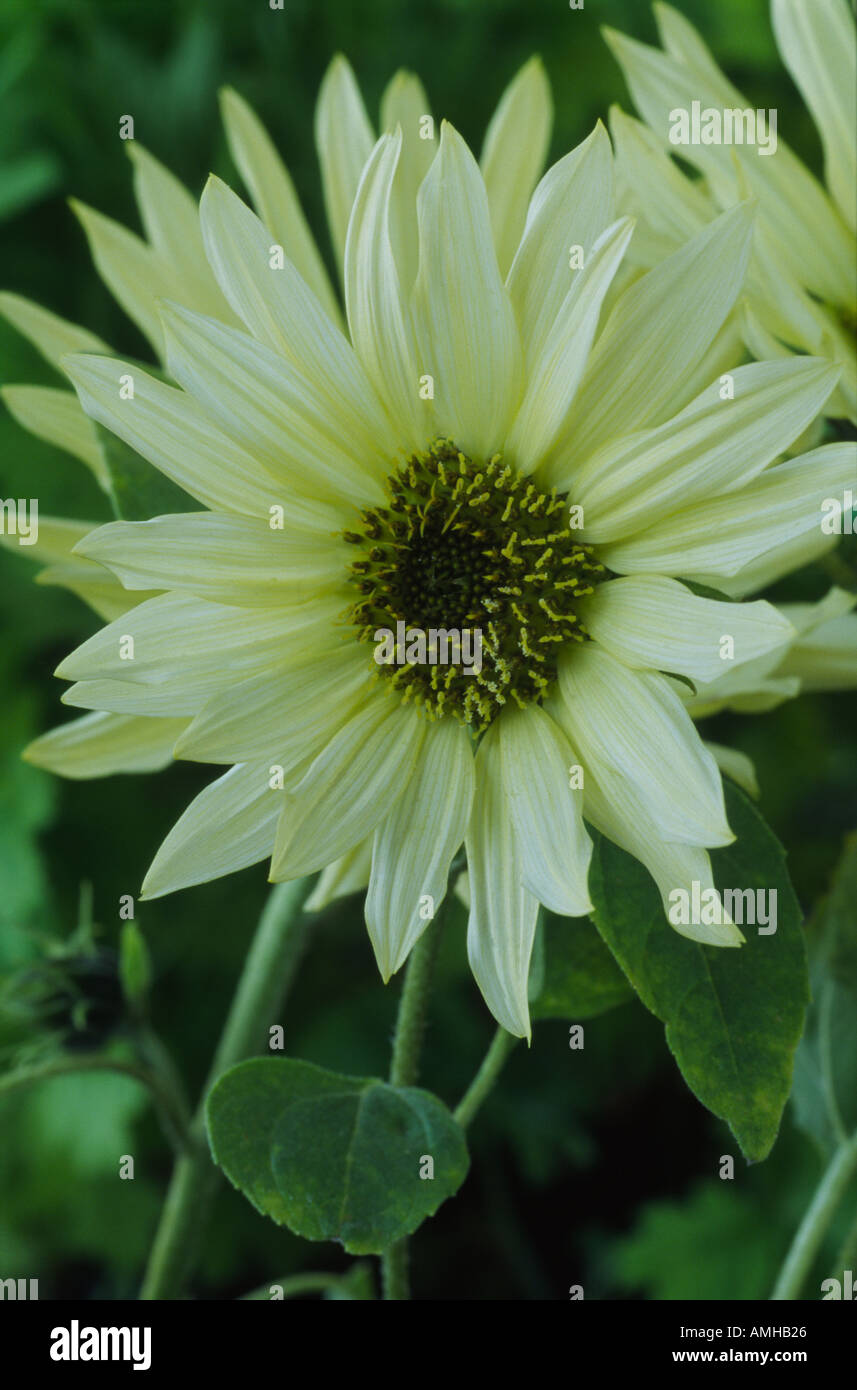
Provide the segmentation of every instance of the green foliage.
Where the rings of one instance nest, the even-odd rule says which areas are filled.
[[[152,980],[152,965],[147,945],[139,929],[132,919],[123,923],[120,939],[119,972],[124,997],[133,1010],[140,1010],[143,1006]]]
[[[0,966],[22,951],[23,939],[20,929],[30,923],[47,893],[46,876],[38,849],[38,836],[50,819],[55,802],[55,789],[50,780],[39,771],[21,762],[17,748],[13,742],[8,748],[0,747]],[[6,707],[6,730],[24,742],[29,731],[22,700],[13,705],[10,699]],[[3,934],[3,927],[10,929],[7,936]]]
[[[23,28],[0,45],[0,106],[8,113],[14,104],[16,120],[7,119],[0,123],[0,220],[8,219],[40,201],[56,189],[61,177],[60,163],[55,153],[41,143],[41,134],[37,129],[32,80],[42,53],[42,37],[36,30]]]
[[[759,1223],[759,1205],[741,1189],[734,1191],[729,1184],[712,1181],[700,1186],[682,1201],[668,1200],[647,1204],[634,1233],[619,1244],[614,1256],[616,1272],[622,1283],[656,1300],[748,1299],[764,1297],[770,1282],[770,1272],[775,1268],[782,1237],[775,1225]]]
[[[777,892],[777,928],[774,934],[761,936],[748,927],[741,949],[709,947],[680,937],[666,920],[659,892],[641,864],[602,838],[598,839],[590,881],[596,925],[646,1006],[666,1024],[666,1040],[691,1090],[715,1114],[728,1122],[749,1162],[765,1158],[774,1143],[791,1084],[794,1053],[801,1033],[808,989],[800,909],[787,873],[782,848],[748,799],[731,782],[726,784],[727,811],[736,842],[711,854],[717,888],[761,888]]]
[[[539,926],[538,949],[541,953],[540,988],[531,1002],[531,1015],[534,1020],[553,1018],[583,1020],[600,1014],[633,997],[633,990],[593,925],[588,918],[564,918],[545,911]]]
[[[110,477],[115,505],[119,518],[126,520],[144,520],[170,513],[182,513],[200,509],[199,503],[116,436],[99,424],[95,424]]]
[[[213,1156],[229,1178],[261,1212],[309,1240],[338,1240],[350,1254],[379,1253],[417,1229],[464,1182],[469,1162],[463,1133],[439,1100],[428,1092],[414,1087],[394,1087],[374,1079],[345,1076],[296,1060],[259,1059],[239,1064],[218,1081],[207,1101],[207,1121]],[[433,1160],[433,1177],[420,1177],[420,1167],[427,1155]]]
[[[796,1054],[793,1100],[796,1122],[828,1152],[857,1130],[857,835],[849,835],[828,896],[819,907],[811,936],[811,979],[812,1003],[808,1013],[806,1030]]]

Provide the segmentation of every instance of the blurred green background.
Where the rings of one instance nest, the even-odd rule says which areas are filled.
[[[217,115],[216,89],[228,81],[255,106],[279,145],[328,257],[312,131],[315,92],[332,53],[348,55],[375,120],[381,91],[396,67],[410,67],[423,76],[435,114],[449,117],[476,148],[504,84],[534,51],[543,55],[557,104],[552,158],[576,144],[615,99],[632,109],[621,76],[598,32],[602,22],[654,41],[650,8],[639,0],[591,0],[574,13],[563,0],[365,0],[359,4],[290,0],[273,13],[265,0],[5,0],[0,13],[0,199],[3,288],[25,294],[97,332],[121,352],[146,358],[149,350],[96,276],[66,199],[70,194],[138,228],[118,118],[133,113],[137,138],[199,193],[210,169],[236,183]],[[563,1299],[580,1282],[588,1298],[765,1297],[821,1166],[819,1157],[787,1117],[771,1160],[724,1183],[717,1178],[719,1156],[737,1146],[686,1090],[664,1045],[662,1027],[634,1001],[586,1025],[585,1051],[571,1052],[563,1023],[539,1023],[530,1053],[521,1048],[472,1132],[473,1167],[462,1192],[414,1240],[414,1296],[439,1299]],[[93,614],[63,590],[35,587],[28,560],[0,551],[0,968],[31,960],[42,937],[67,938],[77,920],[81,884],[89,883],[105,949],[116,948],[120,894],[135,893],[160,839],[209,774],[186,763],[157,776],[62,784],[18,761],[27,740],[65,717],[52,671],[61,657],[98,626]],[[121,1077],[80,1076],[0,1100],[0,1277],[39,1277],[41,1297],[128,1298],[136,1289],[171,1165],[169,1152],[141,1089]],[[807,911],[824,890],[845,830],[857,823],[857,733],[852,696],[810,696],[761,718],[718,717],[708,736],[744,749],[758,763],[763,811],[787,847],[798,895]],[[137,913],[156,962],[153,1022],[175,1055],[192,1093],[201,1083],[266,888],[263,867],[145,906]],[[380,985],[356,899],[325,913],[288,1012],[288,1051],[354,1074],[385,1074],[398,987]],[[776,55],[764,0],[680,0],[751,104],[779,107],[781,135],[818,171],[821,155],[814,129]],[[201,1298],[227,1298],[291,1270],[347,1266],[339,1247],[308,1246],[269,1224],[232,1191],[221,1189],[193,1292]],[[458,1100],[490,1039],[493,1026],[466,969],[461,912],[446,930],[422,1080],[448,1101]],[[107,520],[106,503],[82,464],[20,430],[5,411],[0,415],[0,496],[37,496],[42,513]],[[0,322],[0,380],[60,384],[24,339]],[[780,597],[820,597],[830,581],[814,570],[780,587]],[[121,1154],[137,1160],[134,1182],[117,1179]]]

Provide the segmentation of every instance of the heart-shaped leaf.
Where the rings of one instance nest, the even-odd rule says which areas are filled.
[[[213,1157],[232,1183],[264,1214],[308,1240],[337,1240],[352,1254],[377,1254],[417,1229],[463,1182],[469,1163],[464,1134],[444,1105],[428,1091],[412,1087],[395,1087],[375,1079],[341,1075],[302,1061],[266,1058],[243,1062],[220,1078],[207,1099],[207,1123]]]

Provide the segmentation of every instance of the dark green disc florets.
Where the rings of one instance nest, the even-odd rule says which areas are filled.
[[[346,532],[344,538],[360,549],[349,571],[360,595],[349,614],[364,641],[377,644],[377,630],[394,630],[400,621],[410,629],[480,632],[482,669],[469,675],[461,664],[378,664],[378,671],[434,718],[449,713],[478,732],[486,727],[510,700],[522,707],[543,698],[555,679],[558,653],[564,643],[585,641],[588,635],[575,606],[606,573],[589,546],[575,539],[565,495],[542,493],[533,481],[519,475],[497,455],[483,463],[467,457],[449,440],[437,440],[426,452],[413,455],[387,479],[388,505],[363,512],[360,530]]]

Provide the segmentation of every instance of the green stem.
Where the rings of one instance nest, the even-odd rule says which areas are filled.
[[[854,1220],[840,1248],[830,1276],[841,1280],[846,1269],[854,1269],[857,1264],[857,1215]]]
[[[275,1286],[281,1288],[283,1300],[306,1293],[325,1292],[340,1287],[344,1282],[343,1276],[329,1273],[318,1272],[303,1274],[277,1279],[265,1284],[242,1296],[241,1301],[271,1299],[271,1288]]]
[[[440,918],[427,927],[411,952],[401,996],[395,1030],[389,1082],[396,1086],[412,1086],[418,1079],[421,1048],[424,1034],[433,967],[439,940]]]
[[[405,1301],[410,1299],[409,1252],[407,1237],[392,1245],[381,1257],[382,1285],[384,1301]]]
[[[150,1092],[167,1138],[180,1154],[191,1146],[191,1120],[182,1090],[173,1080],[172,1074],[144,1064],[140,1062],[100,1055],[55,1058],[42,1064],[20,1068],[0,1077],[0,1094],[7,1094],[13,1091],[54,1077],[87,1072],[111,1072],[129,1076],[143,1084]]]
[[[397,1086],[412,1086],[418,1079],[421,1047],[425,1028],[432,973],[440,932],[440,915],[425,930],[411,952],[399,1004],[390,1070],[390,1084]],[[407,1238],[390,1247],[381,1257],[383,1296],[385,1300],[397,1301],[410,1299],[409,1264]]]
[[[839,1146],[822,1177],[807,1211],[795,1236],[771,1296],[772,1300],[797,1299],[806,1276],[817,1254],[834,1213],[843,1197],[852,1178],[857,1172],[857,1133],[851,1139]]]
[[[484,1101],[492,1090],[507,1059],[520,1040],[499,1026],[475,1077],[454,1113],[454,1118],[462,1128],[467,1128]]]
[[[208,1208],[219,1176],[207,1150],[205,1126],[205,1100],[213,1085],[226,1070],[262,1050],[267,1041],[269,1024],[276,1016],[291,985],[306,946],[310,917],[300,910],[311,885],[308,878],[278,885],[273,889],[263,911],[190,1129],[194,1148],[176,1163],[139,1297],[145,1300],[178,1298],[191,1269]]]

